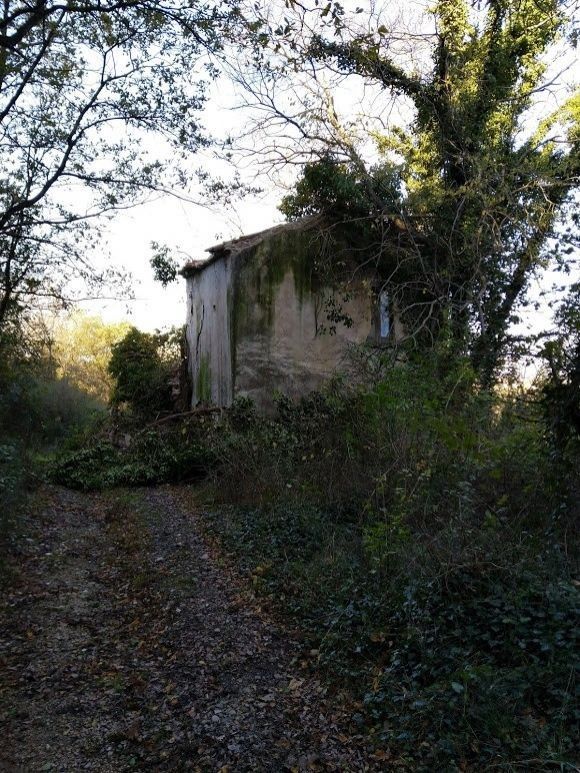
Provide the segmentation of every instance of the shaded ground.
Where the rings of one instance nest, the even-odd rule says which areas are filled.
[[[18,569],[0,605],[0,716],[1,726],[0,769],[11,771],[121,771],[125,770],[272,771],[294,770],[357,771],[384,769],[385,763],[370,755],[349,725],[350,713],[337,696],[331,696],[306,666],[300,645],[269,621],[203,541],[196,527],[195,513],[188,513],[171,490],[165,488],[106,495],[87,495],[59,489],[45,491],[39,512],[29,519],[26,539],[20,540],[15,562]]]

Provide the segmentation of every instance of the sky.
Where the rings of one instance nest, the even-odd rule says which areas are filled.
[[[96,314],[111,322],[127,320],[140,329],[150,331],[184,324],[186,315],[185,292],[185,280],[181,278],[166,288],[154,281],[149,261],[152,241],[169,245],[180,265],[191,259],[202,259],[207,256],[206,250],[214,244],[246,233],[250,233],[270,227],[283,219],[276,206],[282,194],[272,192],[263,197],[246,199],[239,203],[234,211],[216,207],[210,209],[167,196],[163,196],[119,214],[110,227],[108,241],[112,263],[123,265],[133,274],[135,299],[89,301],[81,306],[89,313]]]
[[[106,321],[128,320],[142,330],[152,331],[186,323],[185,281],[181,279],[164,289],[154,281],[149,262],[152,241],[170,246],[179,263],[204,257],[209,247],[224,240],[268,228],[284,220],[277,207],[286,190],[263,176],[258,180],[265,190],[260,196],[243,198],[230,210],[217,206],[202,206],[162,194],[143,205],[118,213],[108,231],[108,244],[111,261],[130,271],[133,277],[134,299],[89,301],[82,305],[88,313],[101,315]],[[204,114],[204,122],[210,133],[223,136],[224,130],[235,133],[243,130],[251,119],[248,109],[233,109],[242,101],[235,85],[222,77],[214,87]],[[544,328],[549,315],[544,302],[543,311],[527,313],[521,326],[522,330]],[[356,110],[356,99],[347,92],[334,94],[336,103],[342,103],[343,115],[348,115],[349,109]],[[539,299],[543,288],[552,284],[556,277],[551,274],[533,282],[531,297]],[[258,169],[248,160],[246,166],[238,170],[244,182],[251,182]],[[576,80],[580,72],[578,62],[569,61],[564,63],[568,69],[566,80]],[[199,156],[195,163],[211,170],[213,162],[210,157]],[[290,172],[286,182],[293,179],[296,169]],[[540,115],[547,105],[538,105]]]
[[[258,182],[264,193],[245,197],[230,207],[198,204],[167,194],[159,194],[146,203],[117,213],[108,228],[106,242],[100,258],[129,271],[133,278],[134,298],[89,300],[80,305],[87,313],[99,315],[107,322],[128,321],[146,332],[186,324],[185,280],[179,277],[177,281],[165,288],[155,281],[149,262],[151,255],[151,242],[168,245],[180,266],[192,259],[198,260],[208,256],[206,250],[219,242],[269,228],[284,220],[277,207],[286,190],[262,177]],[[212,88],[208,102],[203,113],[203,123],[211,136],[224,138],[224,131],[242,131],[247,121],[246,112],[236,109],[238,98],[234,86],[222,77]],[[192,157],[192,165],[226,178],[234,172],[236,167],[225,164],[204,151]],[[249,160],[238,172],[245,183],[250,184],[259,171]]]

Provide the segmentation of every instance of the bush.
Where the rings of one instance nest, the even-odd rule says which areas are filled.
[[[98,490],[119,486],[136,486],[197,480],[207,475],[208,471],[216,462],[211,451],[195,433],[182,432],[183,426],[177,429],[151,430],[137,434],[128,448],[118,448],[108,441],[100,440],[84,448],[61,455],[51,467],[49,475],[54,482],[83,491]]]
[[[491,765],[528,766],[528,762],[571,761],[578,742],[578,675],[573,666],[578,640],[579,589],[572,579],[577,568],[578,461],[563,468],[547,440],[540,406],[529,395],[481,392],[464,362],[443,370],[433,357],[393,369],[365,391],[332,390],[295,403],[281,398],[276,417],[231,423],[214,438],[223,465],[213,470],[220,499],[234,506],[205,514],[206,523],[250,576],[254,588],[295,619],[320,664],[359,693],[363,706],[352,721],[372,729],[376,739],[411,770],[483,769]]]
[[[569,444],[577,454],[580,444],[580,281],[570,287],[569,292],[560,305],[555,316],[558,332],[557,336],[545,344],[542,354],[548,366],[547,374],[542,387],[542,404],[550,437],[558,453],[565,454]]]
[[[30,490],[41,479],[43,460],[57,448],[61,449],[82,436],[98,422],[104,411],[104,406],[64,380],[55,378],[50,368],[44,367],[42,361],[35,363],[25,361],[12,363],[10,368],[3,369],[0,379],[0,544],[0,561],[9,540],[17,531],[20,516]]]
[[[276,415],[272,418],[258,415],[249,401],[235,403],[225,422],[212,436],[211,441],[220,465],[214,469],[222,501],[257,503],[273,502],[278,498],[306,503],[323,501],[335,507],[342,506],[358,486],[357,470],[353,467],[347,477],[342,466],[329,464],[329,460],[342,432],[348,411],[352,409],[358,398],[354,396],[348,398],[330,393],[313,393],[294,403],[286,397],[280,395],[276,403]],[[244,411],[240,417],[240,405]]]
[[[160,337],[139,331],[135,328],[131,328],[123,339],[112,346],[112,354],[108,369],[115,382],[111,399],[112,404],[119,406],[125,404],[138,416],[147,417],[171,409],[171,392],[169,384],[169,368],[167,363],[163,361],[159,349],[161,344]]]
[[[2,561],[2,555],[4,551],[5,543],[12,531],[14,524],[14,519],[24,500],[26,476],[26,466],[21,445],[16,442],[5,442],[0,442],[0,565]]]
[[[389,728],[383,735],[387,741],[397,740],[402,748],[425,768],[458,765],[462,759],[476,766],[498,760],[539,758],[560,759],[569,755],[577,742],[577,687],[573,653],[580,642],[576,622],[580,607],[577,589],[567,581],[551,582],[534,571],[520,569],[495,575],[482,567],[456,568],[443,582],[423,581],[406,586],[406,599],[388,617],[390,645],[387,663],[364,699],[369,718]]]
[[[15,437],[29,445],[46,447],[61,443],[67,438],[88,427],[105,414],[104,405],[72,385],[68,381],[24,372],[6,384],[0,399],[0,418],[2,422],[2,432],[4,436]]]

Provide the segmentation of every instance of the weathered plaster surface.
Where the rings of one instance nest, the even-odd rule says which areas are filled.
[[[233,398],[232,347],[229,304],[229,298],[231,294],[231,267],[228,261],[216,261],[187,281],[188,309],[186,332],[189,348],[190,375],[193,395],[191,404],[211,404],[222,406],[230,405]]]
[[[324,299],[332,292],[317,281],[314,268],[316,251],[313,232],[282,231],[242,250],[225,255],[192,274],[187,280],[188,306],[187,333],[191,356],[190,370],[193,389],[193,405],[209,403],[227,407],[237,395],[249,395],[263,410],[271,407],[276,390],[295,398],[318,388],[334,373],[348,371],[349,349],[352,345],[366,341],[373,331],[373,316],[369,284],[362,281],[351,288],[349,300],[340,305],[352,321],[351,327],[337,323],[335,335],[329,334]]]
[[[238,331],[236,352],[235,393],[251,396],[259,406],[266,408],[271,405],[274,391],[279,391],[294,398],[320,387],[334,372],[348,370],[348,352],[350,344],[364,341],[370,332],[371,319],[368,295],[361,287],[360,295],[346,303],[342,309],[354,320],[351,328],[339,324],[334,336],[320,330],[326,321],[323,302],[324,290],[298,296],[292,270],[288,269],[274,294],[272,301],[272,325],[263,330],[257,325],[253,327],[246,322],[244,329]]]

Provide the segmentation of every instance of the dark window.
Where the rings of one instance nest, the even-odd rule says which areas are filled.
[[[386,339],[390,336],[391,327],[390,308],[389,299],[387,291],[383,289],[380,292],[378,298],[378,315],[379,319],[378,332],[378,336],[380,340]]]

